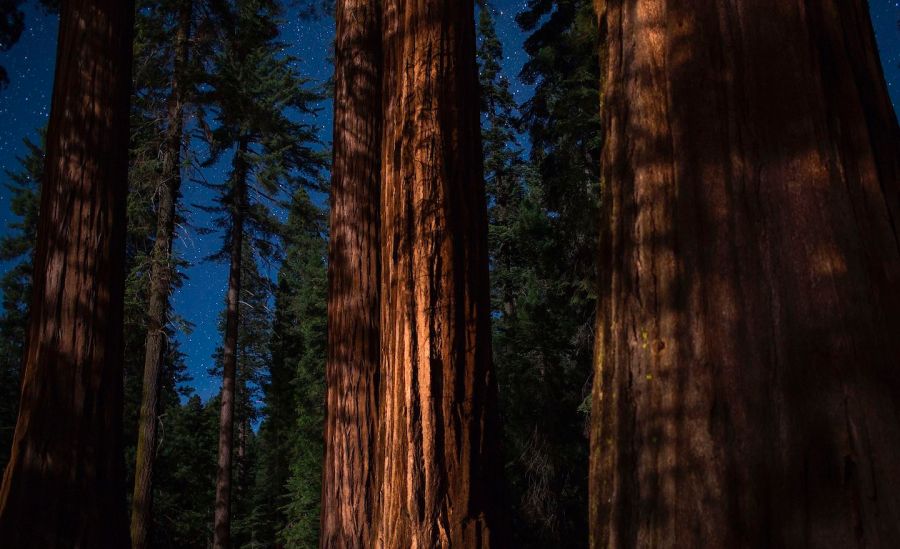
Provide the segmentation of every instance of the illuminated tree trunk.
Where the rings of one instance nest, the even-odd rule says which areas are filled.
[[[373,546],[390,548],[483,547],[497,544],[500,481],[499,438],[494,417],[496,386],[491,367],[486,207],[483,178],[472,0],[384,0],[384,136],[382,144],[381,245],[381,326],[388,328],[381,333],[381,420],[379,440],[379,493]]]
[[[226,323],[223,347],[223,376],[220,397],[221,403],[216,492],[214,515],[214,548],[219,549],[230,549],[231,497],[236,377],[236,356],[239,321],[239,301],[241,289],[241,274],[244,220],[247,201],[247,180],[249,167],[245,157],[248,152],[247,140],[241,139],[233,162],[234,170],[232,177],[234,182],[229,258],[230,264],[226,302]]]
[[[329,278],[326,448],[322,489],[321,544],[322,548],[365,548],[370,540],[375,490],[378,374],[379,360],[379,266],[378,235],[381,134],[381,36],[378,1],[370,0],[338,0],[336,11],[334,160],[332,169]]]
[[[184,115],[184,84],[182,80],[187,59],[192,13],[192,0],[182,0],[179,12],[179,25],[175,42],[175,55],[168,109],[166,144],[161,180],[158,189],[157,233],[152,252],[151,287],[148,308],[148,329],[145,345],[145,360],[140,421],[136,455],[135,479],[131,515],[131,536],[133,549],[142,549],[148,546],[148,537],[152,519],[152,481],[157,442],[157,425],[160,373],[166,346],[166,329],[173,271],[172,247],[178,196],[181,183],[181,155]]]
[[[866,3],[860,0],[770,0],[737,2],[656,0],[597,1],[605,42],[603,235],[596,371],[592,408],[591,511],[592,547],[892,547],[900,537],[900,337],[900,132],[886,92]]]
[[[134,3],[120,0],[71,0],[62,3],[55,75],[36,250],[33,296],[19,415],[10,458],[0,491],[0,545],[7,547],[126,547],[128,538],[122,447],[122,347],[130,79]]]

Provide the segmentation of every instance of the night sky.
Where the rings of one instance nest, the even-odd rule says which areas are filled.
[[[10,86],[0,93],[0,174],[19,168],[15,157],[25,153],[22,137],[28,136],[37,141],[37,129],[46,124],[51,96],[57,31],[56,17],[44,15],[29,4],[26,8],[26,29],[18,43],[8,52],[0,53],[0,64],[6,67],[11,81]],[[184,286],[174,297],[175,311],[195,326],[192,333],[179,335],[194,389],[205,399],[219,392],[219,379],[207,375],[213,353],[221,341],[217,329],[218,315],[223,306],[226,286],[226,266],[202,261],[221,246],[221,235],[215,233],[201,236],[188,228],[181,228],[176,245],[177,252],[191,263]],[[334,29],[332,20],[305,21],[289,13],[283,32],[283,41],[291,46],[286,52],[299,58],[302,73],[318,82],[325,82],[332,74],[328,60]],[[869,0],[882,60],[895,108],[900,104],[900,0]],[[520,48],[524,36],[515,24],[514,17],[527,4],[527,0],[493,0],[498,33],[504,44],[506,56],[504,69],[512,81],[514,94],[519,103],[529,97],[531,90],[515,78],[526,57]],[[200,203],[209,203],[209,191],[201,186],[185,182],[183,203],[191,226],[210,227],[210,216],[189,206]],[[329,145],[331,128],[331,104],[323,103],[315,120],[324,147]],[[5,231],[10,218],[8,191],[3,187],[0,191],[0,231]],[[200,174],[211,181],[225,179],[226,161]],[[268,275],[275,277],[277,267],[271,266]]]

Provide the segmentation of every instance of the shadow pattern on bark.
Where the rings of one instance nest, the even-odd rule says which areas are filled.
[[[866,2],[858,0],[732,2],[656,0],[597,1],[605,42],[603,222],[590,481],[592,547],[890,547],[900,534],[900,248],[896,223],[900,214],[900,134],[884,85]]]
[[[380,2],[369,0],[339,0],[336,9],[337,20],[334,135],[334,158],[332,171],[329,254],[329,271],[326,454],[323,469],[321,531],[321,547],[334,549],[366,547],[370,541],[375,499],[377,495],[375,455],[378,413],[379,369],[379,206],[381,134],[381,51]]]
[[[0,492],[0,545],[7,547],[123,547],[128,545],[122,449],[122,339],[129,113],[133,2],[117,0],[73,0],[62,4],[57,60],[42,190],[32,305],[19,414],[12,451]]]

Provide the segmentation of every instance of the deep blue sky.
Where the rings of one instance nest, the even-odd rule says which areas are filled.
[[[22,137],[29,136],[36,140],[36,130],[45,124],[49,111],[55,53],[57,25],[55,16],[46,16],[28,4],[26,8],[26,29],[17,45],[10,52],[0,53],[0,65],[6,66],[11,82],[10,87],[0,93],[0,182],[6,170],[17,169],[16,157],[24,153]],[[221,234],[198,236],[195,231],[181,228],[176,250],[191,263],[185,285],[175,296],[174,305],[178,313],[196,326],[192,333],[180,335],[181,349],[186,355],[189,372],[195,379],[190,383],[204,399],[217,393],[220,381],[206,373],[212,361],[211,356],[220,342],[217,326],[219,312],[223,304],[226,282],[224,265],[207,263],[202,260],[221,245]],[[290,16],[283,32],[283,41],[291,45],[288,52],[300,59],[302,72],[319,83],[330,78],[331,68],[328,61],[334,26],[330,20],[304,21]],[[895,108],[900,104],[900,33],[897,26],[900,19],[900,0],[869,0],[886,76]],[[518,74],[525,57],[521,49],[523,37],[513,18],[526,4],[528,0],[492,0],[497,13],[497,28],[506,50],[505,71],[511,77]],[[328,146],[331,130],[331,104],[324,103],[315,121],[324,145]],[[183,204],[209,203],[209,191],[197,185],[185,184]],[[5,231],[10,218],[8,192],[4,187],[0,192],[0,232]],[[209,226],[209,217],[195,209],[187,209],[190,223],[196,226]],[[512,78],[515,95],[520,102],[530,96],[530,89]],[[225,168],[219,166],[205,171],[202,176],[210,180],[222,180]],[[269,274],[275,276],[274,265]]]

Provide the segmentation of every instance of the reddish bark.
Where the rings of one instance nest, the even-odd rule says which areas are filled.
[[[329,270],[327,393],[327,413],[322,493],[321,544],[322,548],[364,548],[370,540],[375,491],[375,452],[379,355],[379,261],[378,238],[381,132],[381,71],[379,2],[370,0],[338,0],[336,8],[334,159],[332,171]]]
[[[0,545],[7,547],[126,547],[128,540],[121,434],[122,402],[122,349],[129,109],[133,15],[133,2],[118,0],[71,0],[62,3],[55,75],[36,250],[34,285],[20,408],[11,455],[0,491]]]
[[[373,547],[487,547],[498,544],[499,484],[498,435],[494,418],[496,390],[491,364],[485,192],[483,178],[472,0],[384,0],[384,128],[382,146],[381,235],[381,327],[390,327],[381,333],[381,420],[379,440],[379,491]]]
[[[886,92],[865,1],[859,0],[720,2],[712,0],[609,0],[597,2],[605,43],[603,198],[604,219],[590,474],[592,547],[891,547],[900,539],[900,237],[900,132]]]
[[[145,343],[145,359],[131,517],[131,536],[133,549],[142,549],[148,546],[150,527],[152,523],[152,482],[157,440],[159,385],[166,344],[166,330],[173,271],[172,247],[178,198],[181,182],[181,155],[184,121],[184,83],[182,79],[187,61],[193,9],[191,0],[182,0],[179,10],[179,24],[175,41],[175,55],[168,109],[162,179],[158,187],[157,232],[151,257],[151,288],[148,306],[148,330]]]

